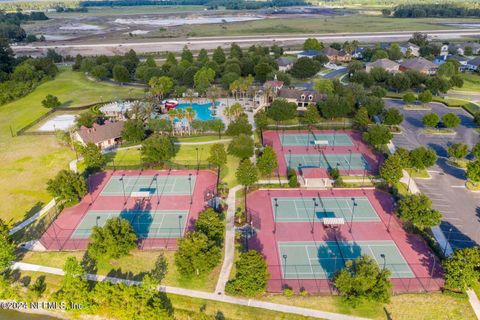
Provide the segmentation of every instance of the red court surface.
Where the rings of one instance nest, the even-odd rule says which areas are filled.
[[[369,166],[369,171],[355,169],[349,170],[344,170],[340,169],[340,173],[343,175],[351,174],[350,175],[377,174],[383,158],[380,154],[376,152],[362,140],[361,133],[353,130],[311,130],[316,134],[344,134],[348,135],[353,144],[352,146],[344,146],[340,145],[324,147],[322,150],[325,155],[332,154],[349,154],[349,152],[362,154]],[[269,145],[273,148],[277,155],[280,176],[286,174],[287,166],[285,155],[289,154],[289,149],[292,155],[298,154],[319,155],[319,150],[313,146],[286,146],[282,145],[281,134],[290,135],[301,135],[308,134],[309,130],[279,130],[277,131],[267,131],[263,132],[263,141],[265,145]]]
[[[63,210],[58,217],[49,227],[40,240],[47,250],[84,250],[88,244],[88,239],[72,238],[72,235],[89,210],[132,210],[136,207],[135,199],[128,196],[125,204],[123,195],[117,196],[104,196],[100,194],[111,178],[118,178],[122,176],[152,176],[156,175],[163,176],[187,176],[191,173],[195,180],[195,185],[192,192],[193,196],[191,200],[190,195],[159,195],[153,194],[145,210],[183,210],[188,211],[186,230],[191,230],[198,215],[207,205],[208,197],[214,193],[216,184],[216,173],[206,170],[167,170],[163,171],[151,170],[119,170],[115,171],[107,171],[95,174],[88,181],[90,193],[85,196],[79,204]],[[139,240],[139,247],[144,249],[163,248],[176,248],[176,238],[148,238]]]
[[[290,279],[285,279],[282,270],[278,242],[305,242],[318,243],[324,241],[335,241],[335,233],[330,229],[325,229],[321,221],[315,222],[313,234],[311,221],[307,222],[277,222],[275,227],[272,203],[273,198],[303,197],[310,199],[318,194],[324,199],[328,197],[367,197],[381,221],[353,222],[351,226],[352,232],[348,232],[350,221],[340,227],[336,234],[337,240],[346,241],[362,241],[385,240],[393,241],[414,275],[414,277],[391,279],[395,293],[435,291],[439,290],[443,284],[440,264],[433,256],[428,246],[420,236],[406,233],[398,219],[392,214],[393,200],[389,194],[375,189],[342,189],[320,190],[280,189],[260,189],[248,195],[247,202],[249,218],[256,233],[249,239],[249,249],[255,249],[263,253],[266,259],[270,274],[270,279],[268,285],[268,292],[281,292],[286,285],[297,292],[303,288],[312,293],[335,293],[335,289],[330,281],[326,279]],[[296,262],[289,261],[289,265]]]

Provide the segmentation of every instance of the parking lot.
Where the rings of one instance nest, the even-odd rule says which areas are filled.
[[[432,179],[415,179],[418,186],[423,193],[430,197],[434,207],[443,213],[443,219],[440,227],[452,246],[459,248],[471,246],[480,243],[480,193],[474,193],[465,189],[465,171],[451,166],[447,162],[447,149],[450,144],[457,142],[463,142],[471,147],[479,141],[479,134],[474,130],[475,125],[471,116],[461,108],[447,108],[437,103],[430,103],[432,110],[416,111],[403,109],[404,102],[398,100],[386,99],[386,108],[396,108],[405,116],[402,125],[402,133],[394,135],[393,142],[396,147],[411,149],[424,145],[433,148],[439,156],[438,164],[428,169]],[[424,127],[422,123],[422,116],[433,111],[440,116],[450,112],[457,114],[461,120],[460,126],[455,129],[457,135],[440,135],[424,134],[420,132]]]

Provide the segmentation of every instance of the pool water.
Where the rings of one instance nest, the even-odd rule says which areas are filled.
[[[192,106],[193,109],[196,113],[196,119],[202,120],[203,121],[216,119],[216,117],[211,116],[212,111],[208,109],[212,106],[212,103],[198,104],[200,103],[194,103],[190,106],[190,103],[179,103],[176,108],[183,109],[185,109],[191,106]],[[217,107],[220,103],[221,102],[216,102]]]

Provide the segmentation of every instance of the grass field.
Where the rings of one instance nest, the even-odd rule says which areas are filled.
[[[388,18],[376,15],[351,15],[347,16],[321,16],[317,18],[301,17],[303,18],[290,18],[268,19],[238,23],[234,23],[223,25],[207,25],[185,26],[178,28],[189,36],[216,36],[239,35],[272,34],[299,33],[325,33],[358,32],[394,31],[451,29],[454,28],[440,23],[461,21],[461,19],[400,19]]]
[[[465,91],[476,92],[480,92],[480,75],[476,73],[472,73],[467,72],[463,73],[460,73],[461,78],[465,81],[463,87],[459,88],[455,88],[455,91]]]
[[[46,113],[49,110],[41,106],[41,102],[47,94],[55,95],[67,106],[78,106],[97,102],[101,99],[106,100],[143,94],[141,90],[107,84],[93,82],[87,79],[80,73],[69,71],[63,71],[53,80],[40,85],[34,92],[18,100],[0,107],[0,161],[2,165],[0,172],[0,184],[2,188],[0,195],[0,212],[2,212],[2,218],[8,221],[16,222],[31,214],[50,201],[51,197],[46,193],[46,182],[55,175],[57,171],[68,167],[68,162],[75,157],[74,153],[66,148],[60,146],[54,136],[20,136],[12,138],[10,130],[15,132],[36,119]]]
[[[123,15],[146,14],[163,14],[174,13],[197,12],[205,9],[205,6],[192,6],[187,5],[183,6],[130,6],[114,7],[116,6],[108,7],[89,7],[88,12],[68,13],[48,13],[47,16],[53,18],[63,18],[78,17],[80,16],[85,17],[98,16]]]

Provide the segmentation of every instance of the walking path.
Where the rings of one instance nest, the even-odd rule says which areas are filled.
[[[479,318],[480,320],[480,302],[474,291],[472,289],[468,289],[467,292],[468,298],[471,305],[478,320]]]
[[[159,286],[158,290],[166,293],[192,297],[202,299],[211,300],[238,305],[260,308],[278,312],[289,313],[316,318],[332,320],[365,320],[365,318],[351,316],[316,310],[266,302],[258,300],[239,298],[194,290],[167,286]],[[12,265],[11,269],[16,270],[40,272],[64,276],[63,269],[48,267],[32,264],[17,262]],[[112,283],[124,283],[128,285],[139,285],[141,282],[110,277],[92,274],[87,274],[86,278],[91,281],[95,281],[99,282],[108,281]]]
[[[229,278],[233,264],[234,257],[235,251],[235,229],[234,224],[236,204],[235,203],[236,197],[235,199],[236,192],[242,188],[241,184],[229,189],[229,193],[227,199],[227,204],[228,206],[226,218],[226,233],[224,242],[225,250],[223,263],[217,283],[215,291],[218,295],[223,295],[225,290],[225,286]]]
[[[46,213],[52,208],[53,208],[55,204],[55,200],[53,198],[50,202],[39,211],[33,215],[29,218],[23,221],[19,224],[14,227],[10,230],[9,235],[12,235],[31,224],[32,223],[41,217]]]

